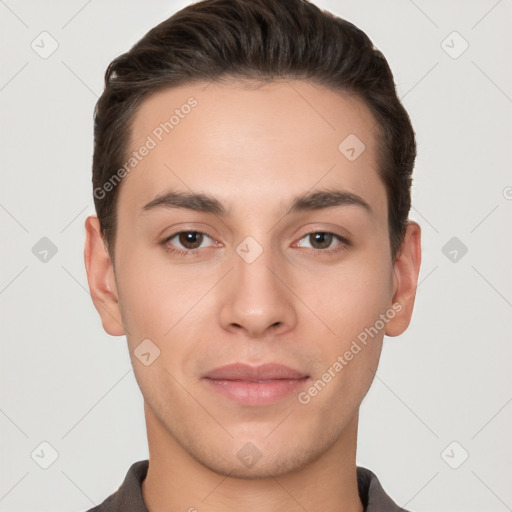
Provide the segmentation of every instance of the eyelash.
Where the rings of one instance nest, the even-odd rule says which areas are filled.
[[[194,257],[198,255],[200,249],[178,249],[170,245],[169,244],[170,240],[183,233],[193,233],[205,235],[214,241],[214,238],[206,232],[191,230],[183,230],[174,233],[164,239],[161,243],[167,252],[181,256],[190,257]],[[328,254],[335,254],[344,250],[352,244],[345,238],[338,234],[326,231],[313,231],[304,235],[299,241],[299,242],[305,238],[315,234],[324,234],[331,235],[340,242],[338,245],[333,248],[325,249],[306,248],[316,256]],[[210,249],[213,247],[209,247],[206,249]]]
[[[193,233],[205,235],[211,239],[214,240],[212,236],[206,232],[193,230],[182,230],[175,233],[166,238],[161,242],[167,252],[181,256],[193,257],[198,255],[200,249],[178,249],[174,247],[169,245],[169,241],[179,235],[183,233]]]

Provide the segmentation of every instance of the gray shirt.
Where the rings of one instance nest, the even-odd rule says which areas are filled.
[[[143,460],[135,463],[130,467],[124,480],[119,489],[107,498],[99,505],[86,512],[148,512],[142,497],[141,485],[147,473],[149,462],[148,460]],[[364,512],[408,512],[404,509],[399,507],[386,493],[383,489],[378,479],[374,473],[367,469],[362,467],[357,467],[357,475],[359,495],[364,506]]]

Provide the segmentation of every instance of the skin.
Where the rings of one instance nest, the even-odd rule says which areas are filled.
[[[384,335],[399,336],[410,323],[420,264],[420,227],[410,221],[404,243],[394,261],[390,253],[386,190],[377,170],[377,122],[361,100],[303,81],[278,81],[261,86],[234,80],[212,84],[189,84],[159,92],[143,101],[133,121],[132,148],[136,150],[156,127],[193,95],[199,103],[124,179],[119,192],[115,262],[110,259],[95,215],[86,220],[85,261],[91,295],[107,334],[127,336],[134,372],[144,398],[150,458],[149,472],[141,488],[149,512],[173,510],[229,511],[363,511],[357,490],[355,458],[359,407],[370,386],[377,368]],[[308,374],[311,380],[298,391],[307,390],[351,345],[358,335],[395,304],[402,306],[371,341],[307,404],[299,403],[296,392],[268,406],[243,406],[210,389],[200,377],[207,371],[229,363],[243,362],[253,366],[269,362],[280,363]],[[209,194],[230,210],[227,217],[183,208],[157,208],[143,212],[144,205],[169,190]],[[292,199],[309,191],[339,189],[359,196],[370,206],[371,212],[356,204],[287,213]],[[349,161],[337,147],[350,134],[356,134],[367,148],[355,161]],[[148,337],[160,350],[160,356],[147,367],[133,355],[138,345]],[[168,252],[166,246],[187,252],[194,245],[178,237],[164,240],[179,231],[207,232],[194,255]],[[235,250],[248,235],[264,250],[254,262],[248,264]],[[236,454],[247,443],[251,443],[262,456],[251,468],[243,464]],[[347,244],[334,237],[321,245],[309,233],[333,233],[348,240]]]

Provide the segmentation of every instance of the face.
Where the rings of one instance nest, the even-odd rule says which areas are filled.
[[[135,374],[145,400],[148,431],[157,428],[200,463],[218,473],[252,477],[278,475],[305,466],[354,433],[359,407],[377,368],[384,333],[392,331],[408,306],[396,298],[400,290],[399,270],[390,255],[386,190],[377,172],[377,137],[375,120],[362,101],[303,81],[282,81],[257,87],[233,81],[219,84],[192,84],[159,92],[143,102],[134,118],[130,150],[138,152],[138,161],[122,183],[118,199],[118,222],[114,265],[107,289],[115,299],[99,308],[105,328],[112,334],[126,333]],[[111,321],[116,317],[123,328]]]

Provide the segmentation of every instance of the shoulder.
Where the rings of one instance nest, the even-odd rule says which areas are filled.
[[[117,490],[109,496],[100,504],[88,510],[87,512],[148,512],[143,501],[141,487],[142,483],[146,476],[149,462],[148,460],[143,460],[134,463],[129,469],[124,480]]]
[[[398,506],[384,490],[377,476],[369,469],[362,467],[357,467],[357,475],[359,494],[365,508],[364,509],[365,512],[409,512]]]

